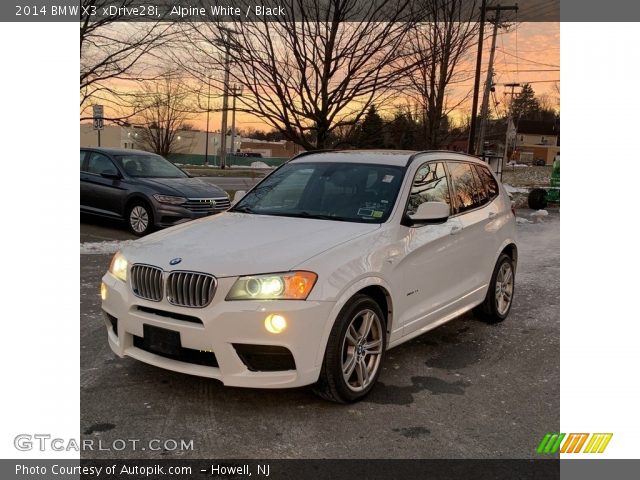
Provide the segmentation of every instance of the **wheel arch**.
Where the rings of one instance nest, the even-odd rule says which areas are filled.
[[[343,290],[330,313],[327,324],[325,328],[316,360],[317,366],[322,363],[326,349],[329,336],[338,316],[344,307],[355,295],[364,294],[369,296],[380,305],[381,309],[385,315],[386,331],[388,344],[393,326],[394,314],[393,306],[394,304],[390,286],[381,277],[365,277],[353,283]]]

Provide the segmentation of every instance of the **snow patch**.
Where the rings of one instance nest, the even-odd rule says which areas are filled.
[[[519,224],[529,224],[533,223],[533,222],[525,218],[521,217],[516,217],[516,223]]]
[[[542,209],[531,213],[530,216],[535,217],[541,217],[548,216],[549,214],[547,210]]]
[[[503,185],[505,189],[508,193],[528,193],[529,191],[527,188],[517,187],[505,183]]]
[[[124,247],[134,242],[134,240],[129,240],[119,241],[114,241],[90,242],[85,242],[80,244],[80,254],[113,254]]]

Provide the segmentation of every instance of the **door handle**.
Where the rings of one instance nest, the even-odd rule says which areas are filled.
[[[450,234],[453,235],[459,234],[462,230],[462,227],[457,225],[454,225],[451,229]]]
[[[396,258],[400,255],[400,253],[396,251],[397,252],[392,252],[387,255],[386,260],[388,263],[393,263]]]

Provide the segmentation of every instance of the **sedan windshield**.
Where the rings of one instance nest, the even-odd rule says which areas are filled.
[[[121,164],[125,171],[129,176],[136,177],[166,178],[186,178],[187,176],[184,172],[162,157],[154,154],[129,154],[127,155],[117,155],[116,158]]]
[[[387,219],[394,205],[404,174],[404,168],[396,166],[352,163],[336,163],[320,162],[316,163],[294,162],[285,165],[269,176],[244,197],[232,210],[246,213],[369,223],[382,223]]]

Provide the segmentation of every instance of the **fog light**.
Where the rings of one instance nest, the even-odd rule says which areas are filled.
[[[272,314],[267,316],[265,320],[265,329],[271,333],[277,334],[281,332],[286,329],[287,324],[286,320],[283,316],[276,314]]]
[[[100,292],[101,298],[104,302],[106,300],[107,296],[107,286],[103,283],[105,282],[101,282]]]

